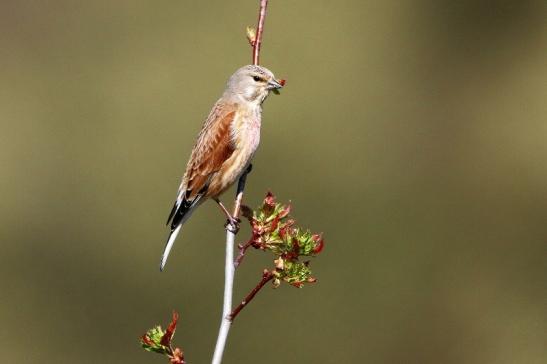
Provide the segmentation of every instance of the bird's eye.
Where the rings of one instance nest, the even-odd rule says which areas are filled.
[[[253,76],[253,80],[256,82],[258,82],[262,80],[259,76]]]

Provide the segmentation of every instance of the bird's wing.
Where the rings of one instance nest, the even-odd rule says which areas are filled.
[[[223,163],[231,156],[235,149],[232,138],[231,131],[231,126],[236,114],[236,105],[217,102],[208,117],[204,124],[193,149],[181,184],[179,188],[177,199],[169,216],[167,224],[172,220],[172,231],[179,225],[187,211],[197,204],[201,198],[207,191],[210,182],[215,173],[219,171]]]

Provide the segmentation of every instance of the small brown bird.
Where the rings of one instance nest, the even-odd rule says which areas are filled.
[[[196,208],[209,198],[213,198],[219,205],[227,216],[232,227],[236,222],[219,200],[219,196],[237,180],[248,167],[259,143],[260,133],[262,104],[270,92],[282,88],[285,80],[276,80],[271,70],[255,65],[248,65],[237,70],[229,79],[222,97],[215,103],[200,132],[194,146],[178,191],[177,198],[168,218],[167,224],[171,223],[171,230],[161,259],[160,270],[163,270],[170,251],[182,226]]]

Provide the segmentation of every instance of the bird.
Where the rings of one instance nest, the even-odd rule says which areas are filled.
[[[167,220],[170,230],[160,263],[160,271],[164,270],[167,259],[175,241],[183,225],[197,208],[211,197],[219,206],[228,219],[227,228],[237,229],[237,219],[231,216],[218,197],[224,192],[250,167],[252,158],[259,144],[261,123],[262,104],[270,92],[279,93],[286,80],[277,80],[269,69],[258,65],[246,65],[235,71],[228,80],[223,94],[213,106],[198,135],[197,140],[193,148],[178,190],[176,199]]]

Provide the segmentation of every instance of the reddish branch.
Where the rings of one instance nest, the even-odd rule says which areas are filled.
[[[259,16],[257,25],[256,38],[252,43],[253,50],[252,55],[254,65],[259,65],[259,56],[262,39],[263,28],[264,26],[264,22],[266,14],[266,9],[268,4],[268,0],[261,0],[260,5]]]
[[[245,298],[232,312],[229,317],[230,321],[233,321],[244,307],[248,304],[263,287],[270,281],[274,278],[274,274],[268,270],[264,270],[263,275],[261,281],[257,285]]]
[[[248,248],[252,246],[253,242],[253,239],[250,239],[247,243],[243,244],[238,244],[239,252],[234,262],[234,267],[237,268],[241,263],[243,259]]]

